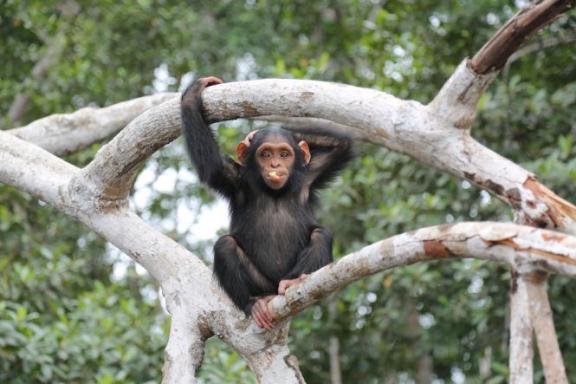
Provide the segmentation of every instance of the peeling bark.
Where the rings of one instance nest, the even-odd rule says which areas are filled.
[[[538,206],[536,202],[531,200],[527,201],[525,210],[542,210],[545,212],[539,211],[542,219],[536,222],[537,226],[552,228],[557,228],[563,230],[568,233],[576,233],[576,206],[573,205],[555,194],[549,189],[536,180],[533,176],[526,180],[523,185],[528,191],[532,192],[536,199],[544,203],[544,206]]]

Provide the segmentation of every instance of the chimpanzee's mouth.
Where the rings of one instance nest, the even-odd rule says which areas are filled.
[[[272,181],[281,181],[284,177],[285,176],[283,172],[277,171],[271,171],[267,173],[268,178]]]

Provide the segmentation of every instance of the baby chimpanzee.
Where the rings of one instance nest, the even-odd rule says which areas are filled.
[[[318,225],[312,209],[317,199],[315,192],[326,185],[352,158],[351,139],[325,133],[298,135],[282,129],[268,129],[251,132],[237,147],[237,161],[222,156],[212,133],[203,116],[201,93],[206,87],[223,83],[213,76],[196,80],[183,94],[181,104],[184,135],[191,158],[197,170],[200,179],[229,200],[231,215],[230,233],[220,238],[214,246],[214,271],[222,287],[238,307],[253,318],[260,327],[272,328],[273,319],[267,307],[268,302],[275,294],[284,294],[287,288],[300,282],[308,274],[332,262],[332,237],[328,230]]]

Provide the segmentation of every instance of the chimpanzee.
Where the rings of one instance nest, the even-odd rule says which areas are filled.
[[[222,156],[212,133],[203,116],[201,93],[206,87],[223,83],[219,78],[211,77],[198,79],[188,87],[182,95],[181,106],[183,130],[189,153],[198,173],[200,179],[229,200],[231,216],[230,233],[218,239],[214,247],[214,271],[221,285],[237,307],[252,317],[260,327],[269,328],[273,327],[273,319],[267,307],[268,302],[275,294],[284,294],[287,288],[300,282],[310,273],[332,262],[332,237],[328,230],[318,225],[312,209],[317,200],[315,192],[326,185],[352,158],[352,147],[350,138],[323,133],[298,135],[283,129],[265,129],[251,132],[236,148],[237,160]]]

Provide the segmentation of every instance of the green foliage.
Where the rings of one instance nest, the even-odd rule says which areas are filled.
[[[158,374],[157,363],[165,342],[165,336],[162,330],[166,318],[160,314],[157,303],[144,300],[141,292],[150,282],[133,274],[118,282],[110,281],[111,264],[104,256],[104,244],[96,236],[69,222],[63,215],[25,195],[19,194],[11,188],[3,187],[0,191],[0,286],[0,382],[19,383],[49,383],[82,382],[88,377],[99,383],[130,383],[155,382]]]
[[[215,74],[229,81],[262,77],[313,78],[381,89],[401,97],[428,102],[462,59],[473,54],[516,10],[510,1],[453,0],[441,2],[343,0],[295,1],[126,1],[76,2],[80,7],[75,15],[66,14],[61,1],[0,1],[0,103],[1,125],[11,127],[7,113],[17,93],[31,96],[23,122],[92,105],[105,105],[161,90],[175,90],[193,74]],[[20,383],[63,382],[127,383],[158,382],[168,322],[154,300],[155,287],[147,278],[137,275],[132,266],[119,280],[110,277],[119,262],[99,238],[41,202],[0,185],[0,382]],[[417,265],[383,273],[356,283],[294,319],[290,342],[309,383],[329,382],[328,340],[336,337],[340,344],[340,360],[345,382],[408,382],[423,374],[423,361],[432,363],[429,377],[447,382],[462,373],[468,382],[505,383],[507,375],[507,329],[509,272],[502,266],[472,261]],[[338,257],[382,238],[427,225],[470,220],[511,220],[510,209],[473,186],[382,148],[362,144],[354,164],[322,196],[324,204],[317,216],[336,235],[335,250]],[[473,135],[501,154],[524,165],[563,197],[576,194],[576,170],[574,140],[576,113],[576,65],[570,45],[562,44],[527,55],[510,64],[482,98]],[[152,158],[138,182],[133,203],[144,218],[175,239],[209,257],[209,242],[196,242],[180,212],[196,215],[215,201],[213,194],[195,181],[180,142],[166,147]],[[576,360],[574,282],[555,277],[549,284],[558,333],[571,381],[576,381],[576,373],[568,363]],[[204,383],[255,382],[244,363],[219,341],[210,341],[200,377]],[[240,134],[254,126],[229,123],[220,125],[218,135],[224,149],[231,154]],[[576,17],[572,11],[535,38],[570,36],[576,25]],[[40,79],[30,74],[52,44],[60,48],[55,61]],[[66,159],[81,166],[89,161],[98,145]],[[480,361],[488,361],[488,373],[480,373]]]

